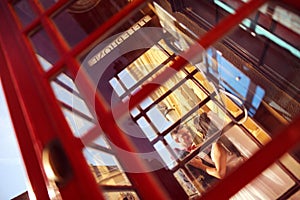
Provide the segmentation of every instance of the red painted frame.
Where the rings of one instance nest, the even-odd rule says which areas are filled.
[[[43,148],[54,139],[59,139],[73,168],[73,178],[64,186],[59,188],[63,199],[103,199],[100,190],[93,177],[82,153],[82,144],[80,140],[74,137],[68,125],[65,120],[58,103],[49,84],[50,79],[62,71],[65,65],[73,78],[80,76],[83,84],[78,86],[80,90],[87,97],[94,97],[93,86],[86,74],[79,70],[81,66],[74,57],[90,45],[98,38],[106,34],[108,29],[112,28],[115,24],[145,2],[138,0],[131,3],[110,19],[74,48],[70,49],[47,16],[63,5],[67,1],[60,1],[45,12],[38,6],[34,7],[41,16],[23,31],[17,25],[10,6],[6,1],[0,1],[0,22],[1,26],[0,43],[3,54],[0,54],[0,60],[3,65],[0,69],[3,85],[19,143],[31,183],[38,199],[49,199],[47,192],[47,180],[43,171],[41,158]],[[222,181],[210,191],[201,198],[208,199],[218,199],[228,198],[234,194],[246,184],[273,163],[294,146],[300,142],[300,136],[297,132],[300,128],[300,117],[283,130],[275,138],[252,157],[235,172]],[[63,58],[48,72],[43,72],[30,48],[26,35],[39,21],[43,24],[52,41]],[[215,28],[198,40],[199,44],[205,49],[221,38],[267,0],[253,0],[240,8],[232,15],[220,22]],[[96,94],[96,112],[102,128],[112,142],[128,151],[135,152],[135,146],[124,135],[116,125],[110,109],[104,102],[101,94]],[[147,173],[130,175],[134,187],[142,199],[168,199],[168,195],[161,187],[159,181]],[[159,86],[145,85],[140,91],[131,98],[130,107],[134,107]],[[188,62],[180,56],[171,66],[174,70],[179,70]],[[164,72],[157,76],[155,82],[165,82],[172,74]],[[195,45],[185,55],[191,58],[199,53],[199,48]],[[134,162],[142,169],[146,168],[141,160],[135,158]],[[117,108],[121,116],[125,111],[120,104]],[[120,158],[121,165],[126,166],[126,158]],[[86,98],[91,104],[95,98]],[[299,7],[300,3],[291,2]],[[31,5],[36,5],[33,1]]]

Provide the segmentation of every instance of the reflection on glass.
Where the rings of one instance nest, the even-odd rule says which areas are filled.
[[[83,136],[86,133],[93,128],[95,124],[92,122],[80,116],[75,113],[70,111],[70,110],[63,108],[63,112],[66,119],[72,132],[73,132],[74,136],[79,137]]]
[[[163,132],[165,130],[169,127],[171,126],[171,122],[168,120],[166,118],[162,112],[160,111],[158,106],[156,105],[147,112],[147,116],[151,121],[151,122],[159,132]]]
[[[147,112],[147,114],[151,120],[155,125],[159,131],[163,131],[186,114],[199,103],[202,97],[206,97],[205,93],[202,92],[191,80],[187,80],[187,81],[175,90]],[[175,85],[179,80],[175,78],[172,78],[168,81],[151,95],[153,100],[157,99],[163,95],[169,90],[166,89]]]
[[[220,106],[218,106],[215,102],[211,101],[210,101],[201,109],[204,111],[209,115],[211,115],[210,117],[219,128],[223,127],[223,126],[231,121],[230,119]]]
[[[138,198],[137,194],[135,192],[129,191],[122,191],[118,192],[104,192],[105,199],[110,200],[138,200],[141,198]]]
[[[150,74],[150,76],[153,70],[154,70],[165,61],[166,61],[168,57],[161,49],[155,45],[147,51],[137,59],[133,62],[125,69],[118,74],[118,77],[120,80],[125,86],[128,89],[132,88],[139,81]]]
[[[84,39],[87,35],[95,30],[100,26],[107,20],[119,11],[128,3],[126,0],[112,1],[90,0],[77,0],[61,12],[54,16],[53,15],[53,20],[57,27],[68,43],[72,47]],[[129,24],[124,24],[124,28],[127,25]]]
[[[298,161],[289,154],[285,154],[284,156],[280,158],[281,163],[288,169],[289,169],[291,173],[293,173],[294,176],[298,178],[296,179],[300,179],[300,165],[299,161]]]
[[[113,87],[115,92],[116,92],[118,96],[120,96],[125,93],[125,91],[121,84],[120,83],[116,78],[112,78],[109,82],[112,87]]]
[[[85,102],[82,98],[78,96],[74,93],[67,90],[67,88],[60,84],[55,82],[51,82],[51,85],[56,96],[58,100],[62,102],[66,105],[72,110],[72,108],[74,112],[79,111],[83,114],[87,116],[88,118],[92,118],[92,116]]]
[[[42,57],[43,60],[47,61],[47,63],[52,65],[59,59],[59,55],[57,51],[45,30],[43,28],[39,28],[34,34],[30,36],[30,39],[35,52],[38,56],[39,57],[37,58]],[[40,58],[39,60],[41,63],[41,65],[44,65],[43,61]],[[49,69],[49,68],[50,67],[46,68]]]
[[[300,199],[300,190],[297,191],[297,192],[292,195],[289,199],[290,200],[296,200]]]
[[[194,75],[196,76],[194,76],[196,80],[200,82],[200,83],[209,93],[213,93],[214,91],[214,89],[212,85],[208,79],[207,81],[207,78],[201,73],[199,72]]]
[[[234,144],[236,145],[236,146],[243,155],[248,158],[252,156],[257,150],[258,152],[259,148],[255,142],[247,135],[246,135],[242,129],[237,126],[234,126],[228,130],[224,133],[229,140]]]
[[[243,124],[248,130],[260,143],[264,145],[270,141],[271,139],[271,137],[259,126],[250,118],[248,118]]]
[[[142,55],[127,67],[126,69],[128,69],[130,74],[134,77],[137,82],[150,73],[157,67],[165,61],[169,56],[164,53],[158,46],[154,45],[154,46],[150,48],[147,52]]]
[[[173,55],[174,53],[169,47],[164,40],[160,40],[158,43],[169,55]]]
[[[52,17],[53,21],[57,28],[60,32],[66,41],[71,47],[75,46],[78,42],[82,40],[86,37],[87,37],[87,33],[85,31],[78,23],[68,12],[65,8],[64,10]]]
[[[88,147],[84,149],[84,156],[85,156],[88,163],[98,184],[103,185],[131,185],[126,175],[123,171],[114,155],[110,154],[97,150]]]
[[[19,19],[24,27],[27,25],[29,25],[37,16],[35,12],[33,10],[28,0],[23,0],[21,1],[16,1],[16,2],[13,6],[14,9]]]
[[[149,121],[148,123],[144,117],[142,117],[138,119],[137,122],[137,123],[141,128],[149,140],[151,141],[157,137],[157,135],[149,123]]]
[[[228,112],[235,117],[236,117],[243,113],[243,111],[230,97],[223,93],[221,93],[220,96],[221,99]]]
[[[285,192],[296,183],[278,166],[279,165],[274,164],[266,170],[260,175],[248,184],[241,190],[230,199],[234,199],[239,200],[242,199],[277,199]]]
[[[84,100],[81,98],[78,90],[72,79],[65,74],[66,73],[61,73],[51,82],[51,86],[55,95],[57,99],[61,105],[63,113],[75,137],[79,137],[83,136],[87,132],[92,129],[95,125],[95,121]]]
[[[166,140],[174,150],[180,160],[185,158],[196,149],[201,151],[194,157],[192,157],[186,165],[187,168],[200,188],[199,192],[203,192],[225,177],[243,163],[245,159],[242,153],[230,140],[226,135],[221,135],[221,131],[227,122],[219,118],[217,114],[211,111],[206,113],[200,110],[187,119],[180,125],[171,131],[171,138],[176,142],[175,146],[170,140]]]
[[[189,36],[185,34],[187,32],[189,32],[189,35],[193,35],[189,29],[181,23],[177,22],[177,20],[169,13],[165,10],[158,4],[155,1],[154,4],[155,10],[160,22],[161,27],[164,29],[164,41],[167,46],[168,46],[167,50],[168,52],[170,48],[173,53],[180,54],[186,50],[190,47],[190,45],[194,43],[194,40]],[[181,30],[185,30],[184,34]]]
[[[276,199],[287,190],[294,184],[293,180],[277,165],[275,164],[269,168],[262,173],[259,177],[250,183],[235,196],[234,197],[235,199],[239,199],[243,196],[245,199],[250,198],[267,199]],[[249,157],[255,153],[259,148],[255,142],[247,136],[241,129],[236,126],[234,126],[225,133],[226,137],[234,144],[245,157]]]
[[[39,1],[45,9],[47,9],[51,6],[55,4],[57,1],[58,0],[39,0]]]
[[[155,144],[154,145],[155,150],[157,151],[165,163],[166,166],[170,169],[172,169],[177,164],[175,160],[164,144],[160,141]]]
[[[130,112],[133,117],[135,117],[139,114],[139,110],[137,108],[133,108]]]
[[[198,185],[197,183],[193,183],[188,177],[185,172],[181,169],[180,169],[174,173],[174,175],[177,180],[183,188],[190,198],[192,198],[196,197],[200,195],[198,189],[199,191],[199,186],[198,188],[194,187]]]
[[[248,116],[253,116],[260,105],[265,93],[264,89],[257,85],[246,75],[221,55],[223,54],[215,49],[211,48],[206,51],[206,54],[203,54],[203,64],[196,64],[197,68],[202,72],[215,88],[216,94],[223,93],[230,97],[237,104],[247,110]]]
[[[87,144],[87,146],[88,146],[95,149],[99,148],[99,146],[102,147],[106,148],[104,149],[110,149],[110,147],[104,134],[100,133],[102,134],[94,140],[92,144]],[[100,132],[101,131],[100,129],[96,130]],[[107,151],[110,152],[109,150]]]

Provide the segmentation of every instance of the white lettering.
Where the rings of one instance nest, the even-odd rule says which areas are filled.
[[[152,19],[151,18],[149,15],[147,15],[132,26],[120,36],[111,43],[104,48],[104,49],[99,52],[93,57],[89,60],[88,61],[89,66],[91,67],[94,65],[113,50],[119,45],[123,42],[131,35],[142,27],[148,22]]]

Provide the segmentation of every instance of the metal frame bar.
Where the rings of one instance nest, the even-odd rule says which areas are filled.
[[[41,157],[36,153],[37,149],[41,151],[41,150],[37,144],[37,139],[32,136],[26,120],[24,114],[19,112],[23,109],[22,108],[21,102],[20,102],[16,91],[14,87],[15,84],[13,80],[13,77],[9,75],[10,73],[6,65],[7,65],[3,49],[0,43],[0,61],[1,65],[0,70],[0,76],[10,113],[12,121],[14,125],[15,132],[22,155],[25,166],[29,180],[30,180],[32,189],[35,193],[36,197],[47,200],[49,199],[47,190],[47,186],[44,172],[43,172],[41,164]]]
[[[29,132],[27,137],[32,140],[33,145],[28,144],[20,147],[25,159],[29,157],[25,154],[30,154],[35,156],[40,169],[36,171],[36,175],[44,178],[44,185],[48,185],[47,180],[44,175],[42,177],[37,171],[43,170],[42,155],[45,146],[55,139],[59,138],[71,164],[73,172],[70,181],[64,187],[60,186],[59,188],[62,198],[67,199],[104,199],[99,190],[82,153],[76,138],[72,134],[58,105],[49,83],[42,77],[41,70],[38,63],[35,59],[35,55],[30,52],[26,42],[23,42],[23,36],[18,28],[10,11],[10,7],[5,1],[1,1],[0,23],[2,28],[0,39],[0,44],[5,55],[6,63],[1,66],[7,70],[3,70],[1,76],[8,76],[13,80],[10,91],[6,91],[7,97],[17,96],[14,99],[9,97],[8,102],[14,102],[15,105],[10,106],[10,109],[14,125],[16,130],[20,130],[22,124],[16,120],[16,116],[21,112],[24,117],[25,121],[23,126],[26,126]],[[40,188],[43,189],[43,185],[38,186],[35,176],[29,176],[30,180],[36,184],[33,188],[37,199],[49,199],[48,192],[40,193]],[[19,104],[21,109],[17,111],[13,108]],[[26,162],[28,168],[32,167],[28,159]],[[33,167],[28,172],[34,173],[35,168]],[[34,152],[29,151],[31,146],[34,147]],[[3,82],[3,85],[11,84],[8,82]],[[27,141],[21,138],[20,142]],[[15,43],[18,45],[16,49]]]
[[[25,70],[24,65],[31,66],[39,66],[32,53],[26,63],[16,62],[17,66],[11,67],[10,70],[16,73],[11,75],[14,79],[19,80],[14,84],[20,91],[30,87],[32,93],[38,92],[37,98],[32,101],[30,97],[24,93],[20,92],[21,97],[19,98],[22,102],[23,106],[23,112],[29,115],[30,120],[27,123],[36,127],[31,133],[35,137],[39,138],[42,142],[40,151],[36,153],[41,154],[41,149],[50,142],[53,138],[58,137],[60,140],[73,169],[75,180],[68,182],[68,185],[60,188],[60,193],[64,199],[103,199],[103,198],[82,154],[82,144],[78,139],[73,136],[64,118],[55,98],[48,81],[44,78],[43,73],[39,67],[33,67],[29,70]],[[108,111],[99,94],[96,101],[97,102],[96,111],[101,122],[103,115],[106,119],[100,124],[104,131],[110,134],[110,140],[118,146],[130,152],[136,152],[134,145],[128,140],[116,125],[111,112]],[[129,178],[132,180],[134,186],[144,185],[146,189],[138,191],[143,199],[169,199],[168,195],[163,189],[155,178],[150,173],[132,173]],[[41,21],[53,42],[58,49],[60,54],[65,56],[64,60],[74,79],[76,76],[80,66],[68,51],[68,47],[58,33],[50,20],[42,17]],[[6,44],[3,40],[8,36],[16,41],[22,41],[21,31],[15,26],[15,22],[9,10],[7,3],[1,2],[3,4],[2,8],[7,12],[2,12],[2,20],[9,18],[2,24],[6,24],[14,34],[13,37],[7,33],[3,33],[1,39],[9,59],[13,57],[20,57],[13,60],[22,60],[22,57],[29,54],[29,46],[23,46],[17,50],[21,53],[19,54],[14,54],[13,49]],[[110,20],[98,29],[99,34],[93,34],[89,37],[81,48],[85,48],[99,36],[104,34],[108,30],[123,19],[138,7],[145,1],[137,0],[127,6]],[[133,157],[130,162],[124,157],[119,159],[126,170],[126,164],[135,163],[135,166],[141,171],[147,172],[147,168],[139,158]],[[93,90],[90,90],[90,85],[88,82],[86,86],[79,85],[79,90],[86,91],[93,96]],[[52,116],[37,117],[43,113],[52,113]],[[29,106],[34,102],[36,111],[33,111]],[[84,81],[88,81],[88,78],[84,75]],[[27,80],[21,84],[22,78]],[[57,68],[59,72],[63,69]],[[15,42],[10,41],[11,45]],[[15,123],[16,127],[19,124]],[[38,134],[43,131],[43,134]]]

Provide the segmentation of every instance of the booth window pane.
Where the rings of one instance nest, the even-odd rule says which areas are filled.
[[[14,9],[18,18],[23,26],[25,27],[31,23],[37,16],[37,15],[33,10],[29,2],[29,0],[18,0],[13,6]]]
[[[117,160],[117,159],[114,155],[106,153],[102,151],[93,149],[89,147],[88,147],[84,149],[84,154],[94,176],[96,180],[99,185],[125,185],[130,186],[131,184],[126,175],[120,166],[120,165]]]
[[[40,27],[39,28],[35,33],[29,36],[34,50],[38,56],[42,57],[49,65],[53,65],[54,63],[58,61],[59,57],[58,51],[57,50],[50,39],[44,28]],[[42,66],[43,65],[44,65],[43,61],[40,60]],[[51,67],[47,67],[48,70]]]

